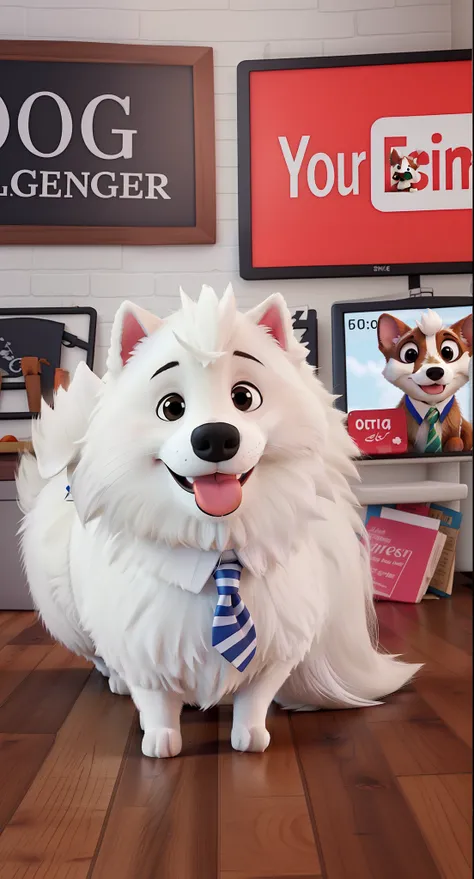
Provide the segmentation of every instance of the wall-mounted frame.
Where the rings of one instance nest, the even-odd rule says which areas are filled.
[[[0,308],[0,371],[2,379],[0,390],[0,422],[9,422],[1,428],[3,433],[18,434],[18,425],[14,422],[29,420],[33,417],[28,407],[25,385],[20,365],[21,358],[25,356],[41,357],[49,361],[42,368],[42,391],[47,401],[51,403],[55,368],[67,369],[71,376],[82,359],[92,371],[94,361],[94,354],[97,320],[97,311],[90,307],[38,307],[34,308]],[[22,321],[25,321],[26,330],[22,331]]]
[[[471,192],[470,183],[472,152],[472,54],[470,50],[333,57],[245,61],[238,66],[238,131],[240,275],[247,280],[353,276],[377,276],[440,273],[469,273],[472,269]],[[420,181],[410,194],[396,188],[389,156],[396,147],[419,164]],[[395,96],[410,93],[410,101],[398,101]]]
[[[0,40],[0,71],[3,92],[0,101],[0,239],[3,244],[110,244],[133,245],[214,244],[216,239],[213,49],[195,47]]]

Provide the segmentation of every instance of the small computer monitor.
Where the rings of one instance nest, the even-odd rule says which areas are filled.
[[[407,446],[403,456],[448,455],[472,455],[472,297],[434,297],[430,296],[390,300],[347,302],[335,303],[332,308],[332,341],[334,393],[340,396],[335,404],[347,413],[371,410],[403,410],[407,430]],[[432,431],[430,435],[435,440],[428,443],[429,425],[433,415],[439,442]],[[390,457],[400,454],[395,446],[389,453]]]

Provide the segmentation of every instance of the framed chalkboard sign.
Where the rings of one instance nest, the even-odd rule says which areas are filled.
[[[215,159],[213,59],[212,48],[35,41],[0,41],[0,242],[7,244],[215,244]]]

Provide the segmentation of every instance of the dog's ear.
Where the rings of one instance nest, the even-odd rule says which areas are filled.
[[[393,148],[391,151],[390,156],[390,163],[391,165],[395,165],[401,162],[401,158],[397,151]]]
[[[156,331],[163,324],[162,320],[149,312],[125,300],[117,311],[112,328],[111,341],[107,359],[107,370],[111,373],[117,375],[129,360],[137,344],[145,337]]]
[[[384,313],[379,317],[377,329],[379,348],[383,353],[390,351],[394,346],[400,337],[411,329],[402,321],[387,313]]]
[[[450,328],[461,340],[464,343],[468,346],[469,352],[472,355],[472,340],[473,318],[471,313],[466,317],[453,324]]]
[[[283,350],[288,350],[293,333],[292,321],[290,312],[282,295],[278,293],[271,295],[258,306],[248,312],[246,316],[256,324],[265,328]]]

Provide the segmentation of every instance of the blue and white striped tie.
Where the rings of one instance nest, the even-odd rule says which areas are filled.
[[[256,633],[254,624],[249,612],[241,598],[238,590],[242,567],[233,552],[225,552],[213,573],[219,597],[213,621],[212,634],[212,644],[221,654],[228,661],[242,673],[254,656],[256,651]]]

